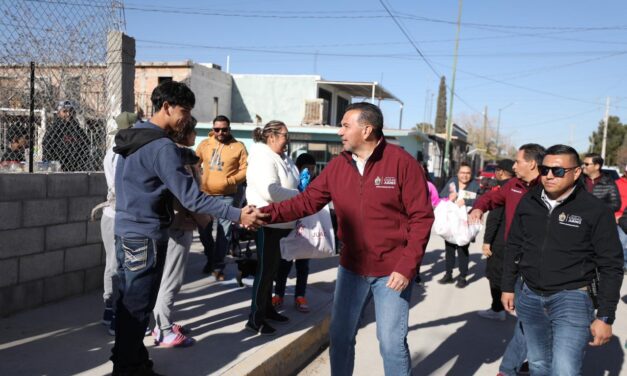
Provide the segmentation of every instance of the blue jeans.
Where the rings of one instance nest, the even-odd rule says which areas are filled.
[[[214,271],[223,272],[225,265],[224,261],[231,242],[232,227],[232,223],[229,219],[218,218],[205,228],[204,232],[205,232],[204,236],[207,240],[212,238],[213,223],[216,223],[217,228],[216,233],[216,239],[212,248],[205,248],[205,253],[209,262],[210,262]],[[215,196],[211,196],[231,206],[232,206],[234,201],[234,195],[227,195],[221,196],[217,195]]]
[[[139,369],[151,367],[148,352],[143,343],[145,331],[149,323],[149,316],[153,309],[155,304],[163,271],[167,246],[167,240],[159,242],[149,238],[123,238],[115,236],[116,257],[118,262],[119,294],[117,302],[115,340],[111,359],[114,364],[114,373],[127,372],[131,374]]]
[[[523,284],[521,293],[516,296],[516,308],[519,318],[523,324],[527,346],[530,373],[535,376],[551,375],[555,376],[570,375],[581,375],[582,362],[584,357],[587,344],[591,338],[590,325],[593,320],[594,309],[593,304],[587,292],[582,290],[564,290],[548,296],[538,295]]]
[[[627,234],[618,226],[617,228],[619,236],[620,241],[623,248],[624,258],[624,269],[627,269]]]
[[[499,372],[507,376],[515,376],[520,369],[521,366],[527,358],[527,350],[522,323],[518,319],[514,329],[514,333],[503,355],[501,363],[499,367]],[[522,279],[519,277],[515,286],[515,293],[516,295],[520,294],[522,283]]]
[[[374,298],[377,332],[380,352],[383,358],[385,375],[390,376],[411,375],[411,360],[406,339],[408,328],[409,300],[410,300],[412,283],[402,292],[398,292],[386,287],[389,277],[370,277],[358,275],[340,266],[336,283],[330,330],[330,352],[331,372],[332,376],[340,376],[351,375],[354,367],[355,339],[363,311],[370,299]]]

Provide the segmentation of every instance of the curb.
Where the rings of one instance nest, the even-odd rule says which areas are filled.
[[[307,322],[311,323],[301,330],[282,336],[263,346],[253,354],[226,371],[223,375],[267,376],[280,374],[285,375],[293,374],[309,361],[328,341],[331,303],[329,303]]]

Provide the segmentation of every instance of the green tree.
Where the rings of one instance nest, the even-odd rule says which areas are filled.
[[[446,108],[447,103],[446,94],[446,89],[445,76],[442,76],[440,81],[438,97],[437,102],[437,107],[435,125],[435,129],[436,133],[446,133],[446,123],[447,119]]]
[[[623,159],[621,156],[623,143],[626,131],[625,125],[621,124],[619,116],[610,116],[609,118],[607,131],[606,152],[605,165],[615,165]],[[593,132],[589,138],[590,144],[590,151],[592,152],[601,154],[604,123],[603,119],[599,124],[597,131]]]

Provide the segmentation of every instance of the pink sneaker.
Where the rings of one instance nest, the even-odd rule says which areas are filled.
[[[167,348],[182,347],[187,347],[192,346],[195,342],[195,340],[180,333],[176,333],[176,335],[169,341],[161,341],[155,340],[155,344],[161,347]]]

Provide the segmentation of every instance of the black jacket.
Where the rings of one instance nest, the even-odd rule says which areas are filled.
[[[528,287],[539,294],[548,295],[561,291],[578,289],[590,285],[597,267],[600,276],[598,299],[599,307],[597,316],[614,317],[623,278],[623,259],[622,248],[619,240],[613,213],[595,197],[578,184],[569,197],[559,204],[550,212],[540,196],[544,188],[539,184],[519,202],[506,245],[502,288],[503,292],[513,292],[516,278],[520,271]]]
[[[492,209],[488,214],[486,221],[483,242],[485,244],[490,244],[492,255],[486,259],[486,276],[489,280],[491,285],[496,286],[500,286],[502,277],[503,261],[503,254],[505,246],[505,206],[499,206],[499,207]],[[510,179],[499,182],[497,184],[501,187]]]
[[[621,205],[621,199],[619,191],[617,186],[615,182],[608,174],[602,173],[602,174],[598,182],[594,186],[591,192],[594,196],[598,198],[611,208],[612,212],[620,211]],[[584,179],[588,179],[585,176]]]
[[[90,147],[90,141],[85,132],[80,126],[76,119],[72,119],[68,121],[57,118],[46,132],[42,142],[43,156],[43,160],[48,161],[58,161],[62,164],[63,171],[84,171],[88,169],[91,162],[89,157]]]

